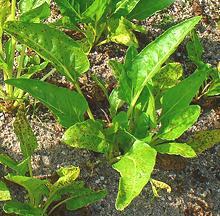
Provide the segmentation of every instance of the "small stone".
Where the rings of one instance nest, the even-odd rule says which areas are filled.
[[[100,183],[100,179],[98,179],[94,181],[96,182],[94,183],[99,184]]]
[[[102,176],[100,176],[100,180],[103,181],[104,179],[104,177]]]
[[[172,201],[172,197],[170,196],[167,197],[169,201]]]

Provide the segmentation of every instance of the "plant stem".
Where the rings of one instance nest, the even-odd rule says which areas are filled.
[[[33,172],[31,162],[31,158],[28,160],[28,164],[29,172],[30,177],[33,177]]]
[[[75,80],[74,85],[78,93],[82,95],[84,98],[84,96],[80,88],[79,84],[78,84]],[[95,120],[95,119],[92,113],[90,108],[88,106],[87,113],[90,119]]]
[[[11,79],[13,76],[13,69],[14,61],[15,51],[16,45],[16,41],[13,36],[11,42],[12,45],[12,48],[10,62],[11,60],[10,64],[11,62],[8,72],[8,77],[6,78]],[[11,5],[11,21],[15,20],[16,10],[16,0],[12,0]],[[9,85],[7,94],[8,93],[11,97],[13,94],[13,87],[14,86],[10,85]]]
[[[56,69],[54,68],[50,71],[48,72],[50,73],[48,73],[40,79],[42,80],[40,81],[45,81],[45,80],[56,72]]]
[[[22,51],[21,52],[19,61],[18,66],[17,76],[15,77],[19,78],[21,75],[21,73],[23,69],[23,67],[25,55],[26,46],[24,45],[22,45]]]

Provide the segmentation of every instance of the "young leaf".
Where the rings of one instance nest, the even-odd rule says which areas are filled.
[[[192,158],[197,156],[195,152],[191,146],[186,144],[187,143],[166,143],[158,145],[152,147],[155,148],[158,153],[164,154],[179,155],[186,158]]]
[[[157,1],[147,0],[140,0],[138,4],[136,6],[131,12],[128,16],[129,20],[134,19],[142,20],[150,16],[157,11],[161,10],[167,7],[172,4],[175,0],[161,0]]]
[[[81,122],[84,118],[84,114],[88,107],[87,101],[85,100],[83,96],[73,91],[71,91],[65,88],[58,87],[54,85],[41,81],[37,80],[25,79],[13,79],[11,80],[7,80],[6,83],[13,85],[29,93],[34,97],[43,103],[57,116],[58,120],[63,126],[68,128],[77,122]]]
[[[204,68],[198,69],[191,75],[174,87],[167,90],[164,94],[162,100],[162,115],[160,120],[166,121],[164,119],[168,119],[170,115],[172,115],[177,112],[188,107],[194,96],[195,96],[203,82],[206,80],[209,70],[209,68],[205,67]]]
[[[147,83],[160,69],[162,65],[176,49],[178,45],[182,42],[185,37],[201,19],[200,17],[194,17],[183,22],[177,25],[172,27],[141,51],[134,59],[131,69],[127,72],[129,77],[132,81],[133,92],[133,96],[130,107],[128,113],[130,115],[140,95]]]
[[[120,172],[121,176],[119,184],[119,189],[116,202],[116,210],[122,210],[129,205],[132,200],[140,193],[149,180],[155,164],[156,156],[156,151],[147,144],[140,141],[136,141],[128,152],[123,156],[119,162],[113,164],[113,168],[119,172]]]
[[[9,189],[7,187],[4,182],[0,181],[0,201],[6,201],[11,200],[11,197]]]
[[[138,47],[138,42],[135,35],[131,30],[131,28],[127,23],[125,19],[126,18],[121,17],[120,19],[110,19],[109,22],[108,26],[110,29],[110,36],[107,40],[117,43],[126,45],[127,46],[131,46]]]
[[[23,176],[17,176],[9,174],[5,178],[9,181],[13,182],[25,188],[28,192],[31,203],[36,205],[37,206],[41,202],[42,198],[44,195],[48,195],[49,191],[46,185],[48,184],[48,181],[46,180],[41,180],[34,178]]]
[[[27,203],[22,203],[18,201],[10,201],[6,203],[3,208],[4,212],[8,214],[13,214],[13,213],[17,215],[26,216],[39,216],[43,214],[43,213],[42,209],[33,207],[33,206]]]
[[[181,110],[177,110],[168,116],[167,117],[167,118],[162,119],[161,123],[162,125],[159,131],[158,136],[159,138],[167,140],[174,140],[181,136],[181,135],[195,123],[200,115],[201,111],[201,108],[197,105],[191,105]]]
[[[38,146],[37,140],[27,119],[25,115],[24,111],[19,109],[16,115],[16,118],[13,124],[14,130],[15,133],[20,143],[20,147],[25,159],[31,157]]]
[[[173,87],[174,86],[178,83],[180,78],[182,77],[183,73],[183,68],[181,64],[176,62],[177,63],[170,63],[161,68],[160,72],[156,74],[153,78],[153,83],[155,87],[160,89],[161,90]]]
[[[199,65],[199,64],[202,60],[202,55],[204,51],[203,47],[197,34],[194,30],[191,35],[191,41],[188,42],[186,48],[187,48],[187,52],[190,59],[198,65]]]
[[[103,133],[102,124],[101,125],[98,121],[88,120],[81,123],[78,123],[70,127],[64,134],[64,135],[62,139],[64,143],[70,146],[80,148],[85,148],[89,150],[96,151],[94,152],[106,153],[108,149],[108,144]]]
[[[195,133],[192,137],[187,143],[187,144],[193,148],[195,152],[199,154],[212,147],[220,142],[220,130],[218,129],[215,130],[199,131]]]
[[[206,94],[204,95],[209,96],[216,96],[220,94],[220,79],[219,79],[214,82],[213,83],[209,88]]]
[[[118,91],[117,89],[114,89],[111,93],[109,97],[110,111],[111,116],[112,118],[116,115],[117,111],[123,103],[121,99],[119,98]]]
[[[49,61],[55,66],[58,71],[71,80],[76,78],[82,73],[88,70],[89,66],[89,62],[87,57],[82,50],[79,44],[73,40],[64,33],[56,29],[52,28],[45,24],[35,23],[13,22],[7,22],[4,27],[4,30],[9,34],[13,36],[21,43],[26,45],[35,51],[41,56],[45,59]]]

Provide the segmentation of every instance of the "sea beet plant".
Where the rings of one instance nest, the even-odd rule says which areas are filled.
[[[116,209],[123,210],[140,193],[145,185],[150,181],[155,195],[157,187],[165,188],[170,191],[168,186],[150,178],[155,165],[157,154],[172,154],[190,158],[195,157],[204,150],[219,142],[220,136],[219,130],[203,131],[195,134],[190,140],[183,143],[176,141],[183,133],[195,123],[201,112],[199,105],[191,105],[192,100],[212,71],[208,66],[197,69],[193,74],[179,82],[180,70],[174,70],[179,64],[170,64],[164,65],[170,56],[199,21],[201,17],[195,17],[173,26],[139,52],[132,46],[128,50],[123,64],[115,61],[109,62],[118,81],[118,87],[113,90],[108,99],[110,105],[109,109],[112,121],[110,125],[105,125],[99,120],[95,120],[90,110],[89,120],[85,120],[85,112],[90,109],[87,102],[77,86],[78,93],[39,80],[17,79],[9,80],[5,83],[13,85],[29,93],[50,108],[61,124],[67,129],[63,137],[63,142],[72,147],[83,148],[105,154],[108,160],[121,175],[116,203]],[[42,24],[27,24],[20,22],[6,22],[5,31],[35,51],[45,59],[51,62],[61,74],[65,75],[73,84],[77,84],[77,80],[81,72],[87,70],[89,66],[86,57],[75,54],[73,50],[77,45],[64,34],[52,28]],[[158,88],[162,89],[158,95]],[[161,79],[166,81],[161,83]]]
[[[17,114],[14,124],[14,130],[20,143],[20,148],[23,155],[23,161],[17,162],[5,154],[0,154],[0,163],[12,171],[8,174],[0,179],[0,200],[5,202],[3,209],[5,213],[26,216],[42,216],[51,215],[56,209],[62,205],[65,205],[67,209],[72,211],[81,208],[97,201],[105,197],[106,195],[106,191],[94,191],[86,187],[82,181],[76,181],[79,175],[80,171],[79,167],[72,166],[59,168],[56,172],[56,176],[44,179],[33,176],[31,162],[31,158],[35,150],[38,146],[36,138],[25,116],[24,110],[20,109]],[[9,182],[17,184],[24,188],[27,192],[26,202],[22,202],[15,199],[11,194],[7,186]]]

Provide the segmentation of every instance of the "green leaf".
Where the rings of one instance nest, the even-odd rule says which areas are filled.
[[[146,85],[160,69],[162,65],[176,49],[180,43],[184,40],[185,37],[201,19],[200,17],[194,17],[183,22],[177,25],[172,27],[151,43],[138,54],[133,60],[131,68],[127,73],[129,78],[132,80],[133,96],[131,103],[131,106],[129,110],[129,116],[141,93]]]
[[[44,19],[48,18],[50,15],[50,7],[46,2],[44,3],[38,7],[35,8],[24,13],[20,16],[20,21],[25,22],[39,22]]]
[[[176,62],[174,63],[169,63],[163,67],[161,68],[160,72],[157,73],[153,78],[153,83],[155,87],[160,89],[161,90],[173,87],[174,86],[179,82],[179,80],[183,75],[183,68],[181,64]]]
[[[126,129],[127,131],[128,127],[128,120],[127,113],[125,112],[120,112],[113,118],[112,122],[116,128]]]
[[[205,81],[209,72],[209,68],[205,67],[201,69],[198,69],[191,75],[174,87],[167,90],[164,94],[162,98],[162,114],[160,119],[161,121],[167,119],[172,115],[177,112],[188,107],[192,100],[194,96],[195,96],[203,82]]]
[[[97,23],[102,17],[108,7],[108,3],[109,5],[110,0],[94,0],[93,2],[87,9],[83,14],[83,17],[88,18],[96,22]]]
[[[123,64],[122,64],[115,60],[109,60],[109,65],[113,73],[117,80],[118,78],[119,80],[120,75],[123,73],[124,69],[124,68]]]
[[[42,198],[44,195],[48,195],[49,191],[46,185],[48,184],[48,181],[46,180],[40,180],[35,178],[23,176],[17,176],[9,174],[5,178],[9,181],[13,182],[25,188],[28,192],[28,193],[31,203],[33,203],[37,206],[41,202]]]
[[[2,33],[2,27],[3,25],[10,13],[10,1],[8,0],[0,0],[0,37]]]
[[[129,205],[132,200],[140,193],[149,180],[155,164],[156,156],[156,151],[145,143],[140,141],[136,141],[133,145],[131,149],[123,156],[119,162],[113,164],[113,168],[120,172],[121,176],[119,184],[119,189],[116,202],[116,210],[122,210]]]
[[[4,212],[8,214],[13,214],[13,213],[17,215],[26,216],[39,216],[43,214],[43,213],[42,209],[33,207],[33,206],[27,203],[22,203],[18,201],[10,201],[6,203],[3,208]]]
[[[19,109],[17,112],[15,121],[13,122],[14,131],[20,143],[20,147],[23,155],[24,155],[25,158],[28,158],[32,156],[35,150],[38,146],[37,140],[27,119],[23,110]]]
[[[115,8],[114,15],[116,15],[118,17],[125,16],[127,15],[133,10],[140,0],[120,0],[116,5],[116,10]]]
[[[78,5],[84,2],[85,3],[87,2],[85,1],[78,1],[62,0],[55,0],[56,4],[58,5],[62,15],[65,16],[69,17],[72,22],[74,23],[76,20],[77,19],[81,20],[82,18],[81,12],[80,12],[82,8],[79,7],[82,5]],[[87,9],[84,6],[83,10]],[[78,7],[78,11],[77,9]]]
[[[210,148],[219,143],[220,143],[220,130],[218,129],[215,130],[199,131],[195,133],[192,137],[187,143],[189,145],[195,150],[195,152],[199,154]]]
[[[84,114],[88,107],[87,101],[79,94],[73,91],[71,91],[65,88],[58,87],[54,85],[41,81],[37,80],[25,79],[16,79],[12,80],[7,80],[6,83],[13,85],[29,93],[34,97],[46,105],[57,117],[59,122],[65,127],[69,127],[77,122],[81,122],[84,118]]]
[[[94,191],[88,188],[82,187],[77,190],[71,192],[73,192],[73,198],[68,200],[66,203],[66,207],[67,209],[72,211],[86,206],[93,203],[98,201],[104,198],[107,194],[108,193],[104,190],[98,191]]]
[[[181,135],[195,123],[200,115],[201,111],[201,108],[197,105],[193,105],[189,106],[180,110],[176,111],[172,113],[161,121],[162,126],[161,127],[158,134],[158,137],[162,139],[169,140],[174,140],[181,136]]]
[[[102,123],[101,125],[98,121],[88,120],[81,123],[78,123],[72,126],[65,132],[63,137],[62,139],[64,143],[70,146],[80,148],[85,148],[89,150],[96,151],[94,152],[106,153],[108,149],[108,145],[105,139],[103,132]]]
[[[206,94],[204,95],[209,96],[216,96],[220,94],[220,79],[218,80],[217,80],[214,82],[213,83],[209,88]]]
[[[201,43],[197,33],[195,32],[197,31],[193,31],[191,35],[191,41],[188,42],[186,47],[187,49],[188,57],[194,62],[198,65],[199,65],[199,64],[202,60],[202,55],[204,51],[203,47]]]
[[[128,16],[129,19],[133,19],[142,20],[150,16],[157,11],[161,10],[167,7],[172,4],[175,0],[161,0],[157,1],[147,0],[140,0],[139,2],[134,9]]]
[[[29,157],[20,163],[19,164],[7,155],[4,154],[0,154],[0,163],[9,168],[13,170],[19,175],[25,175],[26,171],[27,173],[28,167],[28,163]]]
[[[51,62],[55,66],[58,71],[71,80],[75,79],[82,73],[88,70],[89,66],[89,62],[87,57],[82,50],[79,44],[73,40],[64,33],[45,24],[35,23],[13,22],[7,22],[4,27],[4,30],[9,34],[13,36],[21,43],[26,45],[38,53],[43,58]]]
[[[0,201],[6,201],[11,200],[11,197],[10,192],[5,183],[1,181],[0,182]]]
[[[186,144],[187,143],[166,143],[158,145],[152,147],[156,149],[156,151],[162,154],[179,155],[186,158],[192,158],[197,156],[196,153],[191,146]]]
[[[50,0],[20,0],[19,3],[19,9],[21,14],[23,14],[33,9],[37,8],[45,3],[50,4]]]

